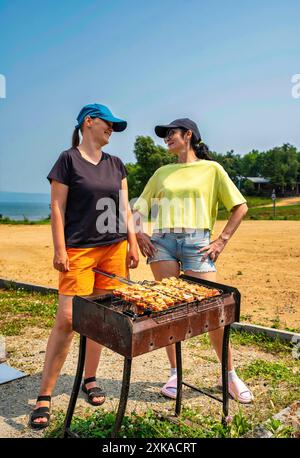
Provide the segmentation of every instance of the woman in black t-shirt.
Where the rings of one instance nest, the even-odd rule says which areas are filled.
[[[102,147],[107,144],[113,131],[122,132],[128,124],[119,118],[115,118],[107,107],[97,104],[83,106],[77,118],[78,123],[73,134],[72,147],[61,154],[47,177],[51,184],[51,221],[54,249],[53,265],[59,272],[59,304],[55,324],[48,341],[42,380],[36,407],[30,415],[30,425],[37,430],[49,426],[51,395],[66,357],[73,337],[72,324],[72,300],[75,295],[103,294],[119,285],[117,281],[96,274],[91,270],[95,267],[122,276],[128,276],[128,269],[138,267],[138,248],[132,222],[132,217],[128,202],[126,170],[120,159],[102,151]],[[88,339],[85,366],[85,378],[82,387],[91,405],[101,405],[105,400],[105,393],[101,387],[97,386],[95,376],[102,346]],[[83,136],[79,145],[79,130]]]

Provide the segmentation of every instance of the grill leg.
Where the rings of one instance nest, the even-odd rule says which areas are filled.
[[[119,404],[115,423],[114,428],[111,434],[112,439],[113,438],[117,437],[125,413],[127,402],[129,390],[131,373],[131,369],[132,359],[130,358],[125,358],[124,361],[123,377],[122,386]]]
[[[68,407],[64,425],[63,433],[63,437],[66,438],[74,434],[70,434],[69,431],[78,395],[82,378],[85,360],[86,346],[86,337],[81,335],[80,338],[79,354],[78,359],[77,369],[74,382],[73,387]]]
[[[229,342],[230,328],[230,324],[224,327],[224,331],[222,351],[222,382],[223,404],[223,409],[222,422],[225,426],[226,422],[226,418],[228,415],[229,396],[228,387],[228,358]]]
[[[176,346],[176,355],[177,375],[177,393],[175,411],[175,416],[179,416],[181,411],[182,391],[182,363],[181,346],[181,342],[178,342],[174,345]]]

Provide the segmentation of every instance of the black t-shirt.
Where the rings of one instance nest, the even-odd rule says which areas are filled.
[[[72,148],[62,152],[47,177],[50,182],[54,180],[69,186],[65,217],[65,239],[67,247],[91,247],[111,244],[127,239],[127,231],[125,221],[122,215],[126,213],[119,209],[121,185],[121,180],[127,176],[126,168],[119,158],[103,152],[100,162],[96,165],[83,158],[78,148]]]

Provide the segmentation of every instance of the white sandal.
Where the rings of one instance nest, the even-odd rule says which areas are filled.
[[[174,399],[176,399],[177,395],[177,375],[175,374],[170,377],[165,385],[162,387],[161,392],[164,396]],[[173,390],[170,390],[170,388],[172,389],[173,387]]]
[[[247,404],[251,403],[254,399],[254,397],[252,393],[245,384],[242,380],[237,377],[238,382],[238,386],[234,381],[235,380],[229,380],[228,387],[229,394],[233,397],[232,398],[239,402],[243,404]],[[219,381],[219,385],[222,389],[222,377],[220,377]]]

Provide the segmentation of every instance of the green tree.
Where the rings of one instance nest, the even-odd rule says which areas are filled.
[[[148,136],[137,136],[134,146],[134,153],[137,160],[136,164],[127,164],[129,174],[128,178],[129,188],[133,187],[129,191],[130,198],[137,197],[141,194],[147,182],[157,169],[164,165],[176,162],[177,160],[176,156],[171,154],[163,147],[155,144],[152,138]]]
[[[128,186],[129,200],[133,199],[135,197],[139,196],[141,192],[142,185],[140,181],[139,174],[140,176],[140,166],[136,163],[137,164],[132,163],[128,163],[127,162],[126,167],[128,174],[127,178]]]
[[[255,187],[254,183],[249,180],[246,179],[242,181],[241,186],[241,192],[246,195],[251,196],[256,195],[257,193],[255,189]]]
[[[265,154],[256,150],[252,150],[252,151],[246,154],[240,158],[241,162],[241,174],[245,177],[254,177],[261,176],[262,171],[263,167],[264,159]]]
[[[241,175],[241,158],[239,154],[234,154],[234,153],[233,149],[224,155],[214,152],[211,153],[212,158],[223,166],[226,171],[232,180],[236,182],[237,180],[237,176]]]
[[[265,160],[263,170],[264,175],[269,178],[273,186],[280,186],[282,193],[287,185],[295,186],[299,172],[299,166],[298,153],[295,147],[287,143],[282,145],[281,147],[276,147],[270,150],[265,153]]]

